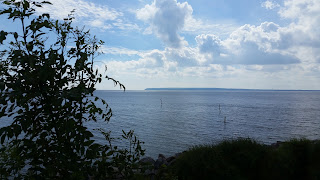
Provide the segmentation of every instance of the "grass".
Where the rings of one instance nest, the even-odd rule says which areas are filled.
[[[140,174],[136,174],[133,179],[165,179],[188,180],[199,179],[203,180],[207,179],[220,180],[220,179],[227,180],[229,179],[236,180],[285,180],[299,179],[304,180],[320,180],[320,140],[314,141],[303,139],[295,139],[281,143],[277,146],[264,145],[250,139],[238,139],[225,141],[212,145],[206,145],[196,146],[181,154],[172,165],[168,166],[163,165],[158,171],[154,178]],[[14,151],[6,152],[0,150],[0,170],[6,170],[4,168],[9,161],[6,160],[8,153],[14,153]],[[3,173],[7,171],[0,171],[0,175]],[[14,162],[20,162],[16,158]],[[13,154],[14,158],[17,156]]]
[[[225,141],[215,145],[208,145],[196,146],[185,152],[180,156],[173,165],[167,168],[167,170],[171,177],[179,179],[242,179],[305,179],[320,179],[320,141],[312,141],[304,139],[299,140],[295,139],[282,143],[277,147],[260,144],[250,139],[240,139]]]

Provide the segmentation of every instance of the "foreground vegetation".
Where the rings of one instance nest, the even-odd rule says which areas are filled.
[[[278,143],[274,145],[268,145],[260,144],[250,139],[240,139],[236,140],[224,141],[215,145],[205,145],[194,147],[180,155],[172,166],[163,168],[161,178],[174,179],[289,179],[320,179],[320,141],[300,140],[291,140],[286,142]]]
[[[108,122],[112,116],[112,112],[106,101],[94,95],[95,87],[105,78],[121,88],[126,88],[120,82],[98,71],[95,60],[100,53],[99,48],[103,45],[103,41],[99,40],[83,27],[73,27],[74,18],[72,13],[63,20],[52,19],[48,13],[39,14],[36,10],[51,3],[47,1],[25,0],[1,0],[0,13],[1,17],[5,16],[19,25],[20,29],[15,32],[11,32],[4,29],[0,29],[0,120],[11,119],[11,124],[0,128],[0,179],[87,179],[92,176],[96,179],[131,178],[134,174],[133,170],[144,151],[141,147],[141,143],[131,131],[123,133],[121,141],[129,145],[125,148],[120,149],[113,145],[114,139],[105,129],[98,129],[105,137],[105,144],[97,143],[93,137],[93,133],[83,124],[88,121],[103,121]]]
[[[83,173],[82,179],[88,179],[89,176],[92,179],[114,179],[140,179],[144,180],[153,179],[183,179],[187,180],[198,179],[231,179],[242,180],[271,179],[275,180],[280,179],[294,179],[315,180],[320,179],[320,140],[314,141],[303,139],[295,139],[285,142],[278,143],[271,145],[260,144],[253,140],[249,139],[237,139],[224,141],[214,145],[203,145],[194,147],[182,153],[174,159],[173,163],[167,164],[162,164],[161,168],[156,168],[151,164],[139,163],[126,167],[128,169],[122,169],[123,172],[132,172],[130,176],[119,175],[114,169],[123,168],[124,163],[114,164],[103,164],[110,169],[104,175],[97,173],[99,170],[92,169],[92,172]],[[19,166],[19,164],[9,164],[13,162],[19,162],[20,158],[14,149],[10,149],[10,151],[0,151],[0,173],[4,178],[7,171],[4,167],[10,165]],[[118,160],[125,162],[125,159],[118,158]]]

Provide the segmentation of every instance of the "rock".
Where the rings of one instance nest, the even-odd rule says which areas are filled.
[[[172,156],[166,159],[167,163],[168,161],[168,166],[172,165],[176,160],[176,157],[174,156]]]
[[[276,148],[277,148],[282,144],[284,143],[282,141],[278,141],[275,143],[271,144],[271,147]]]
[[[146,158],[142,158],[139,162],[143,164],[148,164],[152,165],[156,162],[155,161],[153,158],[149,157],[144,157]]]
[[[158,158],[154,164],[155,168],[155,169],[159,169],[163,164],[166,165],[168,165],[168,163],[164,155],[160,154],[159,154]]]
[[[174,156],[170,156],[172,157],[169,157],[165,160],[169,163],[177,158]]]
[[[159,154],[158,157],[159,158],[161,158],[166,159],[164,155],[163,154]]]

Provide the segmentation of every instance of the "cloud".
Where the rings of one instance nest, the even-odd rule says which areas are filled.
[[[169,62],[173,62],[180,67],[203,66],[214,64],[232,65],[233,64],[253,65],[290,64],[296,64],[308,62],[320,62],[318,44],[320,44],[320,29],[320,3],[316,0],[303,0],[299,1],[291,0],[287,0],[282,7],[268,0],[263,4],[268,7],[279,7],[279,15],[292,21],[286,26],[281,26],[273,22],[264,22],[257,26],[248,24],[242,26],[233,31],[227,38],[223,39],[214,34],[201,34],[195,37],[196,43],[195,47],[184,46],[180,49],[171,48],[170,46],[161,51],[163,57],[163,61]],[[186,3],[179,3],[175,0],[165,0],[159,1],[155,0],[152,4],[148,4],[142,9],[138,10],[137,17],[150,23],[152,27],[152,31],[157,31],[158,35],[168,43],[174,47],[180,42],[181,38],[177,33],[186,23],[187,19],[192,19],[192,7]],[[178,38],[173,38],[171,42],[164,37],[168,34],[174,34]],[[164,15],[171,15],[174,11],[178,11],[177,15],[169,19]],[[169,26],[178,19],[179,21],[176,26]],[[182,12],[189,12],[187,13],[179,13],[178,9]],[[165,31],[161,31],[164,26]],[[297,11],[297,14],[292,13]]]
[[[166,56],[169,59],[176,59],[179,65],[201,65],[210,63],[227,64],[288,64],[300,62],[294,53],[290,52],[286,46],[291,45],[291,41],[297,41],[291,38],[291,34],[286,32],[291,28],[286,29],[273,22],[263,22],[259,26],[249,25],[244,25],[232,32],[228,38],[221,40],[216,34],[201,34],[196,37],[198,52],[195,50],[188,56],[182,55],[189,53],[193,47],[186,51],[173,50],[167,51]],[[180,31],[191,29],[192,24],[195,29],[204,24],[201,20],[197,20],[192,17],[193,8],[186,2],[180,3],[175,0],[154,0],[151,4],[147,4],[144,8],[137,10],[137,18],[146,22],[150,25],[145,32],[154,33],[170,48],[181,48],[182,44],[187,48],[187,44],[184,39],[179,34]],[[279,7],[279,5],[270,1],[265,1],[262,5],[269,9]],[[197,61],[192,60],[194,57],[199,58]],[[282,7],[281,11],[284,11]]]
[[[138,9],[136,12],[137,19],[141,20],[145,22],[149,25],[144,31],[144,34],[150,34],[154,33],[164,42],[166,46],[176,48],[183,46],[187,46],[188,44],[181,35],[183,33],[191,34],[208,33],[214,33],[220,35],[226,36],[239,26],[234,25],[235,23],[230,21],[221,23],[214,23],[197,18],[193,17],[193,10],[191,6],[187,2],[181,3],[177,2],[177,0],[155,0],[150,4],[145,5],[144,8]]]
[[[273,9],[281,6],[275,2],[267,0],[267,1],[264,2],[260,5],[263,7],[267,9]]]
[[[235,22],[231,22],[225,21],[222,23],[213,23],[209,21],[205,21],[201,19],[197,19],[192,16],[189,16],[186,20],[184,27],[182,30],[183,33],[194,34],[198,35],[201,34],[215,34],[221,36],[227,36],[239,27]]]
[[[215,37],[206,35],[197,36],[197,40],[200,50],[205,47],[206,51],[200,51],[210,55],[215,63],[240,64],[293,64],[297,63],[303,65],[320,62],[319,54],[320,50],[320,2],[317,0],[285,0],[283,6],[278,7],[278,15],[288,22],[286,26],[281,26],[273,22],[264,22],[257,26],[248,24],[244,25],[232,32],[228,38],[221,40],[216,35]],[[269,7],[271,6],[270,1],[266,1],[264,5]],[[202,37],[203,42],[200,42],[198,38]]]
[[[196,40],[199,51],[199,53],[207,54],[206,59],[212,59],[208,61],[211,63],[218,64],[254,64],[258,65],[275,64],[286,64],[299,63],[299,60],[295,57],[291,55],[279,52],[273,49],[273,43],[277,42],[279,38],[278,32],[279,26],[273,23],[269,22],[265,22],[260,25],[261,26],[245,25],[239,28],[235,31],[225,40],[221,40],[218,36],[210,34],[205,34],[199,35],[195,38]]]
[[[144,8],[137,10],[137,18],[146,22],[149,23],[150,26],[148,30],[149,32],[151,31],[157,35],[164,43],[170,47],[176,48],[180,48],[182,46],[187,44],[183,37],[180,36],[179,33],[184,27],[187,18],[191,16],[193,11],[192,7],[186,2],[180,3],[175,0],[154,0],[152,4],[147,4]]]
[[[50,0],[53,5],[46,5],[41,8],[37,8],[37,13],[50,13],[51,17],[55,19],[62,19],[66,18],[71,11],[75,10],[74,14],[76,22],[81,22],[81,24],[85,24],[94,27],[99,28],[102,30],[108,30],[114,28],[130,30],[139,30],[139,27],[135,24],[130,23],[128,22],[124,22],[122,19],[124,15],[123,13],[113,8],[111,8],[105,5],[99,5],[82,0]]]
[[[141,51],[133,50],[121,47],[119,47],[105,46],[105,45],[100,48],[100,49],[103,53],[107,54],[118,55],[126,55],[130,56],[137,55],[141,55],[142,53]]]
[[[280,15],[285,18],[298,19],[302,20],[303,19],[309,19],[313,17],[314,17],[318,18],[320,16],[318,12],[319,12],[320,7],[319,2],[318,0],[287,0],[284,2],[284,6],[282,7],[281,8],[279,12]]]
[[[268,9],[274,9],[285,23],[263,22],[257,25],[246,24],[233,30],[228,36],[222,36],[217,33],[200,33],[195,36],[195,42],[194,46],[182,45],[184,40],[181,36],[189,27],[191,33],[191,21],[195,28],[200,27],[203,21],[192,17],[192,7],[186,3],[179,3],[174,0],[155,1],[136,12],[138,18],[148,23],[150,33],[154,33],[169,46],[160,51],[156,49],[142,52],[119,48],[108,52],[115,53],[137,55],[138,59],[123,62],[109,61],[108,63],[122,72],[127,78],[134,77],[141,77],[145,80],[155,78],[172,82],[180,82],[187,79],[189,84],[191,80],[197,82],[202,78],[205,86],[211,83],[215,85],[220,84],[224,87],[234,87],[241,88],[247,85],[251,88],[268,88],[273,87],[281,89],[314,89],[320,86],[319,80],[320,58],[320,2],[316,0],[285,0],[281,6],[269,0],[265,2],[264,7]],[[178,18],[165,18],[165,14],[170,14],[175,8],[188,13],[177,13]],[[175,20],[180,23],[170,26]],[[167,39],[171,35],[176,38]],[[274,4],[265,4],[270,1]],[[201,86],[200,83],[193,86]]]
[[[294,45],[299,46],[320,47],[320,1],[316,0],[286,0],[283,6],[278,13],[281,17],[293,21],[290,25],[282,28],[281,33],[283,37],[282,44],[284,48]]]
[[[227,54],[231,56],[231,58],[226,59],[232,63],[247,64],[287,64],[298,63],[300,62],[294,54],[287,51],[283,51],[278,49],[277,48],[282,39],[281,34],[280,35],[281,30],[280,26],[272,22],[263,22],[259,26],[249,25],[245,25],[241,27],[232,33],[229,38],[225,40],[221,43]]]
[[[107,6],[98,5],[81,0],[55,0],[53,1],[51,0],[52,5],[47,5],[36,10],[40,13],[49,12],[53,18],[60,19],[66,18],[67,16],[72,10],[76,10],[74,14],[78,17],[86,17],[92,19],[114,20],[123,15],[122,13],[117,11],[114,9],[110,8]]]
[[[210,34],[203,34],[201,35],[197,35],[195,39],[198,45],[200,53],[209,53],[213,55],[215,57],[220,56],[221,50],[221,40],[216,35]]]

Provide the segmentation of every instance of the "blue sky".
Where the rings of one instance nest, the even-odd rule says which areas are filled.
[[[100,39],[106,42],[102,49],[104,54],[97,58],[96,68],[104,70],[104,64],[108,65],[107,74],[122,82],[130,90],[139,90],[151,87],[203,87],[271,89],[320,89],[320,0],[280,0],[276,1],[266,0],[125,0],[118,1],[110,0],[52,0],[53,5],[40,9],[39,12],[49,12],[54,19],[63,19],[73,9],[75,9],[75,25],[80,26],[84,25],[95,35]],[[97,89],[116,89],[111,82],[103,81]],[[0,29],[4,28],[5,21],[3,17],[0,21]],[[13,25],[5,27],[15,29]]]

